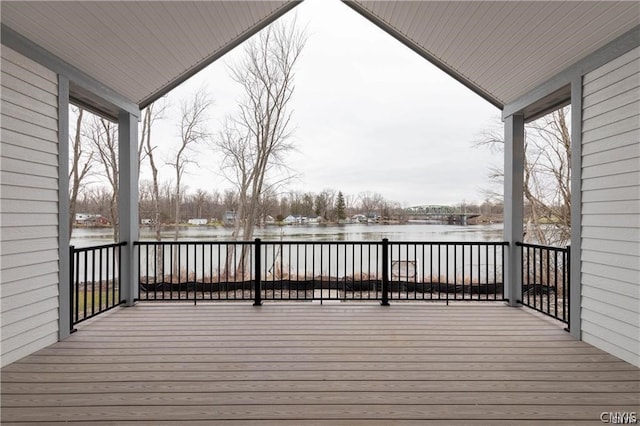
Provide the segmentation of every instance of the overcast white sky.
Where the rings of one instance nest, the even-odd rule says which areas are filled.
[[[489,164],[501,164],[503,156],[472,147],[472,141],[483,131],[499,120],[500,111],[337,0],[307,0],[296,8],[298,23],[307,27],[309,38],[296,72],[296,87],[292,104],[297,152],[291,155],[290,162],[301,178],[289,185],[291,190],[319,192],[326,188],[340,190],[347,196],[366,191],[381,193],[386,199],[399,202],[404,206],[424,204],[456,204],[483,200],[481,190],[490,186],[488,175]],[[235,111],[240,93],[236,84],[228,77],[225,65],[243,52],[241,46],[170,93],[169,99],[176,112],[180,97],[187,96],[205,84],[216,102],[210,112],[210,130],[215,133],[226,115]],[[193,167],[185,180],[190,192],[198,188],[221,191],[232,186],[217,172],[219,161],[211,150],[203,147],[198,159],[200,168]],[[174,111],[154,131],[163,152],[171,151],[178,139],[178,114]],[[171,169],[165,166],[161,171],[162,178],[171,179]],[[142,180],[149,176],[143,171]]]

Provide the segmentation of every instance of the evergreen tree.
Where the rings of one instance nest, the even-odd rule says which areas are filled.
[[[338,192],[338,193],[335,207],[337,219],[342,220],[346,219],[346,212],[345,214],[346,207],[344,197],[341,191]]]

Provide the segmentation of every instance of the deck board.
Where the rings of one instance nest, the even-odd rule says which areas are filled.
[[[2,369],[1,424],[61,422],[135,424],[247,424],[252,425],[323,424],[524,424],[600,424],[600,412],[640,411],[640,369],[573,338],[559,326],[524,308],[464,303],[447,305],[395,303],[389,308],[373,304],[292,304],[268,303],[258,308],[243,304],[146,304],[115,310],[86,322],[69,338]]]

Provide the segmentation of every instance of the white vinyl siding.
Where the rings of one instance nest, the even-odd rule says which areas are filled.
[[[2,77],[0,175],[0,282],[1,366],[6,365],[53,343],[58,340],[58,166],[58,103],[57,74],[2,45],[1,58]]]
[[[636,48],[611,62],[585,75],[583,82],[582,163],[582,229],[581,282],[582,286],[581,315],[583,340],[640,367],[640,97],[640,48]]]

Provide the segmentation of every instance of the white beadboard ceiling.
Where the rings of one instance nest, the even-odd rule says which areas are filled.
[[[419,1],[408,2],[398,1],[353,0],[345,3],[454,76],[497,106],[510,103],[577,61],[640,24],[640,3],[633,1]]]
[[[295,6],[297,1],[4,1],[0,2],[2,23],[141,107],[145,106]],[[354,0],[345,3],[442,68],[498,107],[511,102],[578,60],[640,24],[640,7],[636,1],[611,2],[599,1],[385,1]]]
[[[300,2],[280,1],[35,1],[1,1],[1,19],[3,24],[89,75],[126,98],[143,107],[205,66]]]

